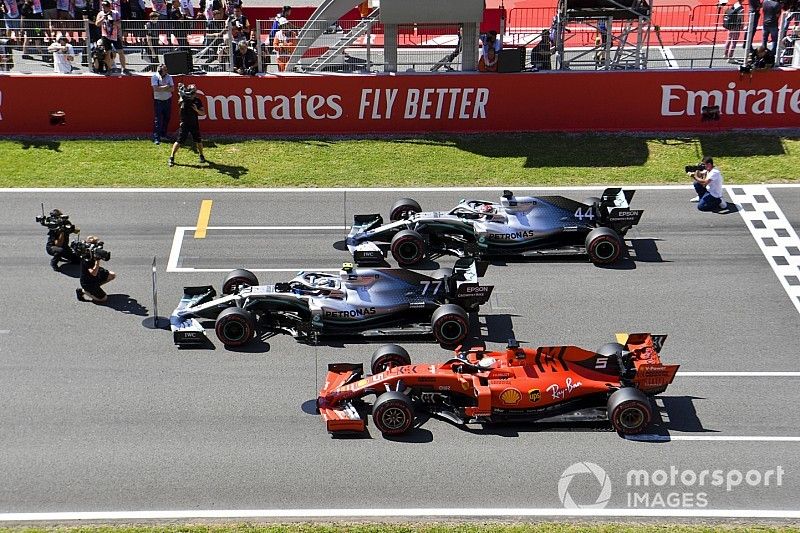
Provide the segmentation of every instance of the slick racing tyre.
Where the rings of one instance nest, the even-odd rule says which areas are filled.
[[[225,309],[221,312],[216,320],[215,327],[215,331],[218,338],[226,347],[238,347],[247,344],[253,337],[255,333],[255,319],[252,313],[246,310],[235,307]]]
[[[606,265],[615,263],[619,258],[622,252],[622,241],[616,232],[610,228],[602,227],[593,229],[587,236],[585,242],[587,253],[592,263],[596,265]]]
[[[251,272],[244,269],[238,269],[230,272],[225,278],[222,285],[222,294],[233,294],[237,287],[242,286],[254,286],[258,285],[258,278]]]
[[[395,436],[405,434],[412,428],[414,421],[414,414],[411,400],[405,394],[395,391],[390,391],[382,394],[378,397],[372,408],[372,415],[375,426],[383,435]]]
[[[390,368],[408,365],[411,363],[411,358],[405,349],[399,345],[391,344],[387,344],[376,349],[372,356],[370,368],[373,375],[381,373]]]
[[[650,400],[644,393],[633,387],[624,387],[612,393],[607,402],[608,417],[616,431],[625,435],[639,434],[648,427],[652,418],[652,412]]]
[[[614,356],[619,352],[624,351],[625,347],[619,343],[614,342],[612,343],[607,343],[603,345],[598,349],[596,353],[600,355],[609,357]]]
[[[392,222],[399,220],[408,219],[413,214],[421,212],[421,208],[418,202],[409,198],[401,198],[394,203],[390,211],[389,218]]]
[[[433,334],[438,342],[442,345],[447,346],[454,346],[460,344],[467,336],[469,332],[468,318],[465,310],[461,307],[455,304],[447,304],[439,307],[433,314],[431,320]]]
[[[426,254],[426,244],[423,238],[418,232],[411,230],[404,230],[397,233],[392,239],[390,248],[392,255],[399,265],[406,267],[415,265],[422,261]]]

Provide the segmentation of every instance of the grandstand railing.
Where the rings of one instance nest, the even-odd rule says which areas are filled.
[[[243,38],[257,53],[259,73],[280,73],[280,62],[271,38],[272,20],[256,20],[248,35],[237,35],[227,21],[124,20],[121,26],[127,68],[135,72],[152,72],[167,52],[185,50],[192,52],[194,68],[205,72],[228,72],[232,70],[233,43]],[[651,25],[659,30],[651,32],[649,68],[735,68],[722,59],[728,31],[722,27],[723,8],[713,5],[698,5],[692,9],[679,3],[653,7]],[[93,45],[100,36],[100,30],[87,20],[23,20],[19,28],[0,30],[0,71],[45,72],[53,70],[53,56],[47,47],[64,35],[75,51],[74,73],[90,73]],[[384,70],[384,26],[378,22],[343,21],[317,29],[319,34],[293,70],[323,72],[379,72]],[[399,49],[396,67],[398,71],[460,70],[462,55],[457,52],[458,28],[457,24],[403,25],[398,28]],[[530,67],[529,50],[538,44],[543,30],[549,31],[555,10],[548,8],[514,8],[509,13],[503,44],[529,48],[526,55]],[[782,14],[776,64],[790,67],[800,32],[794,30],[800,23],[800,12]],[[589,24],[573,23],[568,28],[567,54],[591,48],[597,40],[597,30]],[[743,43],[747,37],[756,47],[763,41],[760,26],[751,36],[742,30],[735,52],[740,63],[745,62]],[[360,23],[365,26],[359,35],[346,38]],[[290,26],[297,31],[304,21],[290,21]],[[114,66],[121,69],[120,58],[116,56]],[[621,29],[615,23],[611,32]]]

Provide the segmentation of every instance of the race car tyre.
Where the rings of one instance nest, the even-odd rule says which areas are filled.
[[[616,232],[610,228],[602,227],[593,229],[587,236],[585,243],[587,252],[592,263],[596,265],[604,265],[611,264],[617,261],[622,252],[622,241]]]
[[[652,410],[650,401],[646,395],[634,387],[624,387],[612,393],[607,402],[608,417],[616,431],[625,435],[639,434],[647,428],[652,418]]]
[[[424,240],[418,232],[411,230],[404,230],[397,233],[392,239],[390,248],[392,255],[399,265],[405,267],[414,265],[422,261],[426,254],[426,245]]]
[[[447,277],[451,277],[453,274],[453,268],[439,268],[433,272],[430,276],[431,278],[439,280]]]
[[[401,198],[394,203],[390,211],[389,217],[390,221],[395,221],[404,219],[408,219],[410,215],[421,212],[420,204],[414,200],[409,198]]]
[[[224,309],[218,316],[215,325],[215,331],[218,339],[227,347],[238,347],[247,344],[253,337],[255,333],[255,319],[252,313],[246,310],[235,307]]]
[[[233,294],[238,286],[254,286],[258,285],[258,278],[251,272],[244,269],[238,269],[230,272],[225,278],[222,285],[222,294]]]
[[[615,355],[619,352],[625,350],[625,348],[622,344],[614,342],[615,343],[607,343],[603,345],[598,349],[596,353],[600,355],[609,357]]]
[[[412,428],[414,421],[414,413],[412,403],[409,397],[400,392],[394,391],[390,391],[382,394],[378,397],[372,408],[372,415],[375,426],[383,435],[395,436],[405,434]]]
[[[465,339],[469,332],[468,317],[466,311],[461,307],[455,304],[445,304],[436,309],[432,316],[431,321],[433,333],[437,341],[444,346],[454,346],[459,344]]]
[[[408,365],[411,363],[411,359],[407,351],[401,346],[394,344],[387,344],[376,349],[372,356],[370,368],[373,375],[381,373],[390,368]]]

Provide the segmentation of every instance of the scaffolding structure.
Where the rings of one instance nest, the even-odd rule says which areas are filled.
[[[617,70],[646,69],[651,32],[651,6],[648,0],[559,0],[558,8],[553,24],[556,42],[553,44],[555,52],[556,69],[567,70],[574,69]],[[594,47],[568,48],[564,45],[570,40],[585,32],[593,32],[595,36]],[[659,39],[658,28],[654,28]]]

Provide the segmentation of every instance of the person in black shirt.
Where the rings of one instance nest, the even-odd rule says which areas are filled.
[[[90,258],[82,258],[81,263],[80,288],[76,289],[76,296],[79,301],[90,301],[85,298],[88,296],[93,303],[104,303],[107,299],[107,295],[102,288],[103,285],[115,279],[116,274],[100,266],[100,259],[93,257]],[[89,236],[85,242],[89,244],[98,244],[99,238],[95,236]]]
[[[179,102],[181,120],[176,141],[173,145],[171,153],[168,162],[169,166],[173,167],[175,163],[174,158],[181,144],[185,143],[190,133],[199,154],[199,162],[202,164],[207,162],[204,156],[199,124],[199,116],[205,116],[205,112],[201,100],[196,97],[196,89],[195,85],[184,86],[180,85],[179,90],[180,101]]]
[[[247,42],[243,40],[238,43],[237,49],[234,53],[234,57],[233,72],[244,75],[255,75],[257,72],[257,57],[254,51],[249,48]]]
[[[72,264],[78,264],[79,259],[72,249],[69,245],[69,234],[74,233],[78,233],[79,229],[67,221],[67,223],[48,230],[46,247],[46,251],[52,258],[50,264],[54,271],[59,271],[59,262],[63,261]],[[61,210],[53,209],[50,214],[51,217],[63,217]]]
[[[763,46],[768,46],[770,40],[772,44],[772,52],[776,50],[779,32],[779,22],[781,11],[781,5],[775,0],[764,0],[762,9],[763,15],[763,24],[762,28],[763,32]]]

